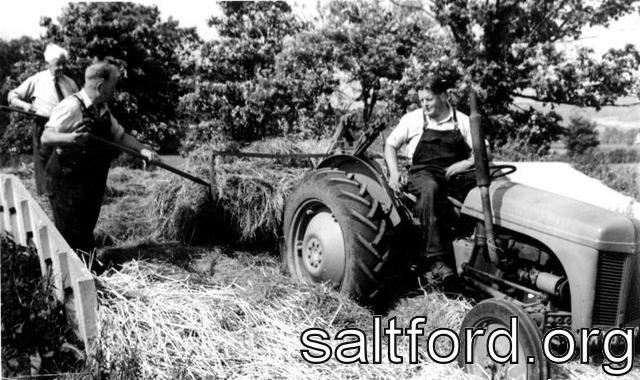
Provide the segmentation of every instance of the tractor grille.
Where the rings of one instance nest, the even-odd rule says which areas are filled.
[[[626,299],[628,300],[625,318],[625,323],[632,322],[640,320],[640,255],[636,255],[632,260],[631,273],[632,271],[631,280],[631,286],[628,298]]]
[[[607,252],[600,252],[598,262],[596,286],[592,325],[596,325],[615,326],[619,325],[618,316],[618,312],[620,305],[620,299],[622,292],[624,268],[627,256],[626,254]]]
[[[634,294],[638,291],[630,293],[629,302],[627,306],[627,314],[624,322],[629,322],[636,321],[640,320],[640,294]]]

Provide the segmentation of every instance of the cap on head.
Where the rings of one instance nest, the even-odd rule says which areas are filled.
[[[61,56],[68,60],[68,51],[55,44],[51,43],[46,46],[44,53],[44,58],[47,63],[51,63],[55,60],[59,59]]]

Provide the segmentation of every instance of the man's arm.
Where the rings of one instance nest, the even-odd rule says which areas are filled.
[[[30,99],[34,92],[35,80],[34,75],[26,80],[16,88],[10,91],[7,96],[8,104],[13,106],[18,107],[28,112],[32,112],[36,110],[30,102],[26,101]]]
[[[392,190],[396,191],[400,191],[400,172],[398,167],[397,152],[400,147],[407,143],[409,134],[407,121],[405,117],[403,117],[395,128],[386,139],[384,149],[384,156],[385,162],[389,171],[389,185]]]
[[[84,128],[77,129],[72,132],[58,132],[51,128],[45,128],[42,135],[41,140],[41,144],[56,145],[83,145],[87,143],[89,135]]]
[[[141,154],[146,157],[147,161],[161,161],[159,156],[153,150],[141,143],[133,136],[125,132],[123,127],[119,123],[112,114],[110,114],[111,124],[111,131],[113,138],[113,142],[124,146],[131,149],[135,150]]]
[[[445,172],[445,176],[448,180],[452,176],[458,174],[471,168],[474,164],[474,158],[472,153],[471,156],[467,159],[459,161],[453,164],[446,168]]]
[[[396,191],[400,191],[400,175],[398,167],[397,158],[397,149],[393,146],[387,141],[384,147],[384,157],[389,173],[389,186],[392,190]]]
[[[148,161],[160,161],[158,154],[141,143],[135,138],[128,133],[125,132],[121,135],[120,139],[116,142],[124,146],[135,150],[147,158]]]
[[[41,144],[56,145],[83,145],[87,143],[89,137],[88,132],[82,123],[82,114],[78,104],[74,101],[65,100],[52,109],[51,116],[45,126],[41,139]]]

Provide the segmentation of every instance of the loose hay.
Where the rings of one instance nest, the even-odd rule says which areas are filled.
[[[289,378],[293,379],[404,378],[443,376],[455,379],[469,378],[455,365],[438,365],[425,361],[417,365],[388,363],[385,354],[381,365],[343,365],[333,359],[322,365],[313,365],[305,362],[300,356],[300,335],[306,328],[315,327],[326,329],[332,337],[342,328],[359,328],[371,337],[372,331],[372,315],[365,309],[326,287],[300,285],[279,273],[276,263],[268,259],[258,260],[242,254],[238,260],[218,255],[213,278],[204,278],[171,265],[133,261],[129,263],[119,272],[100,278],[105,288],[101,293],[101,341],[103,363],[110,369],[125,368],[128,374],[146,378],[168,379],[173,378]],[[425,296],[414,302],[424,304],[424,310],[435,310],[443,300]],[[407,354],[407,350],[401,350],[401,355]]]
[[[162,175],[159,171],[147,171],[117,167],[110,170],[105,193],[105,197],[96,228],[96,234],[102,236],[108,236],[113,239],[119,244],[132,240],[147,239],[154,231],[149,210],[151,205],[151,189]]]
[[[287,196],[312,164],[307,160],[289,158],[281,159],[266,159],[223,157],[217,157],[213,166],[211,160],[211,150],[227,150],[228,143],[222,143],[217,145],[197,150],[189,155],[185,169],[202,178],[209,178],[212,186],[212,200],[206,187],[175,176],[164,180],[152,190],[154,204],[152,208],[157,236],[166,239],[176,239],[191,244],[214,243],[232,243],[244,246],[275,246],[279,232],[284,204]],[[272,139],[255,143],[245,148],[246,151],[255,152],[284,154],[289,153],[302,153],[297,143],[282,139]]]
[[[176,378],[339,379],[430,379],[434,378],[471,379],[454,363],[444,365],[432,363],[426,354],[426,335],[437,328],[449,328],[458,331],[461,320],[471,305],[464,300],[452,300],[438,293],[427,293],[403,300],[383,318],[382,325],[386,327],[388,319],[395,317],[398,327],[407,327],[410,319],[416,316],[427,316],[425,336],[419,337],[419,364],[408,364],[408,338],[398,338],[398,353],[404,359],[402,364],[390,364],[387,358],[388,346],[383,338],[383,364],[341,364],[333,358],[322,364],[309,364],[301,358],[300,334],[307,328],[316,327],[325,329],[331,337],[344,328],[358,328],[372,338],[372,313],[323,285],[302,285],[281,274],[275,259],[264,255],[255,256],[240,252],[234,259],[216,251],[209,254],[207,274],[187,271],[173,264],[136,261],[128,262],[120,272],[114,272],[100,277],[100,357],[111,378],[147,378],[170,379]],[[552,368],[553,378],[603,378],[602,369],[598,366],[571,364]],[[624,379],[638,379],[640,372],[637,368]],[[372,358],[372,339],[367,340],[368,358]],[[439,352],[448,352],[445,344],[438,347]]]

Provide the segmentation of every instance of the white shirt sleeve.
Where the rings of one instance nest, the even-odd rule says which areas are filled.
[[[52,128],[54,131],[62,133],[69,133],[74,131],[82,120],[82,112],[78,103],[74,98],[71,97],[64,100],[54,107],[48,122],[45,125],[46,128]]]
[[[386,140],[386,144],[392,147],[397,150],[403,145],[408,142],[409,138],[409,124],[407,120],[407,116],[405,114],[400,120],[398,124],[389,135]]]
[[[9,91],[8,96],[8,101],[11,105],[11,100],[15,98],[20,99],[24,101],[30,102],[34,92],[35,88],[36,78],[37,74],[28,78],[23,82],[16,88]]]

